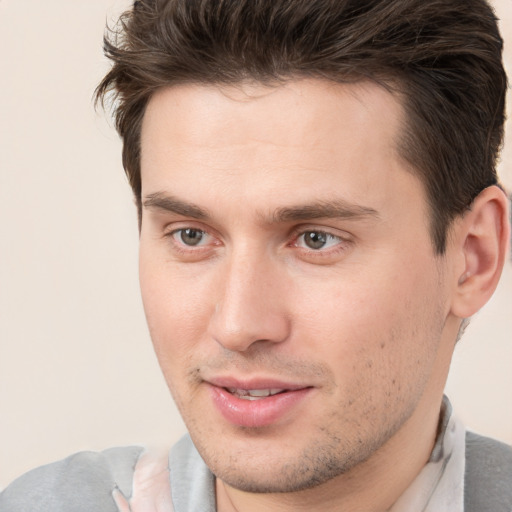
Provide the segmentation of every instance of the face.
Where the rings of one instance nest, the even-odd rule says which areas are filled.
[[[342,85],[304,79],[273,87],[246,84],[237,88],[187,85],[159,91],[149,102],[142,129],[142,219],[140,245],[140,279],[147,320],[161,368],[190,433],[203,458],[217,476],[230,485],[246,491],[292,491],[314,486],[350,471],[381,453],[386,445],[412,434],[418,419],[441,394],[449,358],[446,321],[450,307],[443,260],[435,257],[429,233],[428,213],[422,185],[398,155],[396,148],[402,122],[401,104],[387,92],[373,84]]]

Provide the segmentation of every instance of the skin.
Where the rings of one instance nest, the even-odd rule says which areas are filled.
[[[274,87],[254,84],[226,87],[187,85],[160,90],[151,99],[144,118],[142,133],[142,217],[140,241],[140,278],[144,306],[154,346],[167,383],[201,455],[217,477],[217,496],[219,511],[288,510],[386,511],[425,465],[433,445],[445,383],[463,308],[453,313],[460,277],[466,270],[459,236],[451,237],[445,257],[436,256],[429,233],[428,212],[422,184],[398,154],[397,145],[404,115],[398,99],[371,83],[339,85],[317,80],[301,80]],[[309,387],[308,395],[270,425],[255,428],[233,425],[214,407],[208,382],[221,375],[240,379],[278,379]],[[312,247],[303,233],[325,237],[325,245]],[[338,209],[319,211],[326,204]]]

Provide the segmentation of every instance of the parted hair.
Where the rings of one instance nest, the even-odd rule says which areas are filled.
[[[106,31],[103,49],[114,65],[96,89],[96,99],[105,106],[107,97],[113,111],[116,127],[123,141],[123,163],[141,215],[141,195],[140,142],[142,119],[149,100],[156,90],[178,84],[236,84],[249,79],[272,84],[303,78],[320,78],[341,83],[368,80],[381,84],[399,97],[406,114],[398,144],[400,154],[424,184],[431,214],[431,234],[436,252],[441,255],[445,250],[448,227],[453,219],[467,210],[476,196],[486,187],[497,183],[496,165],[502,142],[507,81],[502,62],[502,42],[493,10],[485,0],[139,0],[123,15],[115,27]]]

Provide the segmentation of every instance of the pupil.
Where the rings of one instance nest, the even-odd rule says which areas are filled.
[[[183,242],[187,245],[189,245],[193,246],[198,244],[201,240],[203,235],[201,231],[200,230],[192,229],[185,229],[181,231],[181,238]]]
[[[320,232],[307,232],[305,235],[305,241],[307,246],[313,249],[319,249],[323,247],[327,242],[325,234]]]

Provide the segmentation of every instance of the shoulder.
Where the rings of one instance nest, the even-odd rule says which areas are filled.
[[[82,512],[99,509],[103,512],[116,512],[117,508],[112,497],[113,489],[119,489],[125,496],[130,496],[134,470],[143,448],[139,447],[110,448],[102,452],[81,452],[70,456],[62,460],[30,471],[13,482],[0,495],[0,511],[5,512]]]
[[[198,452],[189,435],[187,434],[171,449],[169,461],[171,488],[174,506],[177,512],[183,511],[198,510],[202,512],[214,512],[216,508],[215,485],[215,478]]]
[[[465,509],[469,512],[482,512],[490,510],[494,512],[512,512],[512,447],[506,444],[490,438],[467,432],[466,437],[465,499]]]

